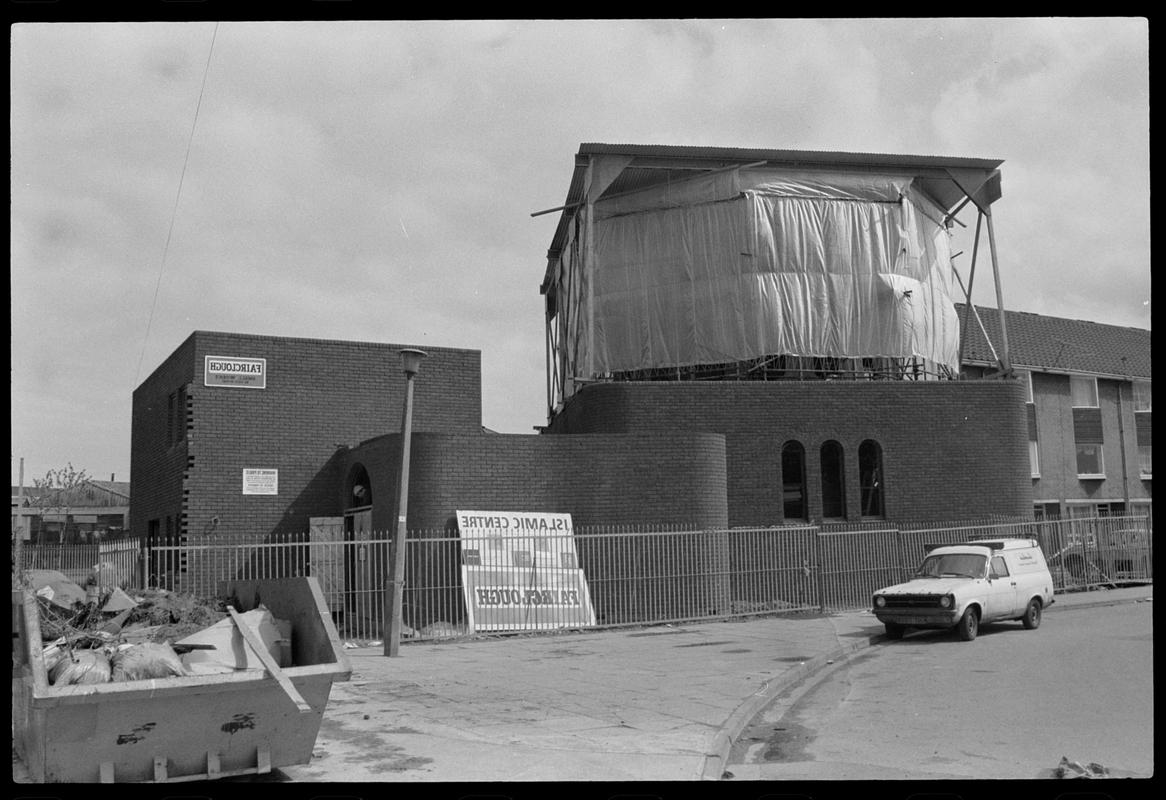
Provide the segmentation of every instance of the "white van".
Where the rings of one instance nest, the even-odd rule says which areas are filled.
[[[1004,620],[1020,620],[1026,629],[1036,629],[1040,624],[1042,611],[1054,602],[1053,581],[1038,542],[1034,539],[1009,538],[971,541],[959,544],[932,547],[910,581],[879,589],[872,597],[873,612],[884,625],[888,638],[900,639],[907,628],[955,628],[963,641],[975,640],[980,624]]]

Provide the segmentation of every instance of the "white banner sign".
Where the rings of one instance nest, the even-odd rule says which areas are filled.
[[[207,355],[205,359],[204,372],[204,386],[211,387],[255,388],[264,389],[266,384],[266,359],[217,356]]]
[[[242,494],[247,495],[278,495],[278,469],[243,469]]]
[[[595,626],[595,617],[585,575],[580,567],[569,513],[536,512],[456,511],[461,539],[463,584],[471,631],[526,630]]]

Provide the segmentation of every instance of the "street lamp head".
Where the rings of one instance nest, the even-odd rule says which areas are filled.
[[[411,377],[415,375],[419,370],[420,363],[423,358],[427,357],[427,353],[421,350],[413,348],[404,348],[399,351],[401,356],[403,370],[406,375]]]

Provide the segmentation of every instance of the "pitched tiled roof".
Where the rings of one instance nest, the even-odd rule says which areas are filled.
[[[1005,310],[1011,360],[1015,367],[1057,372],[1073,372],[1121,377],[1151,378],[1150,330]],[[964,363],[997,363],[973,315],[965,327],[963,323],[966,305],[957,303],[956,310],[960,317],[964,340]],[[976,310],[997,352],[1003,349],[998,309],[976,305]]]
[[[130,483],[127,481],[104,481],[92,479],[86,482],[113,494],[121,495],[127,498],[130,496]]]

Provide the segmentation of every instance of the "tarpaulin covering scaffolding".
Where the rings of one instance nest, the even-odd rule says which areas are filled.
[[[960,324],[954,305],[961,297],[952,269],[948,227],[950,207],[966,196],[958,179],[968,176],[932,165],[915,170],[887,160],[864,164],[779,164],[763,161],[710,168],[635,169],[635,158],[620,152],[577,159],[577,173],[551,256],[543,289],[548,296],[548,334],[560,385],[554,393],[565,399],[581,383],[658,369],[741,362],[779,355],[847,359],[912,359],[926,363],[928,373],[959,373]],[[998,173],[980,169],[972,193],[995,181],[985,192],[998,192]],[[954,192],[937,197],[937,173]]]

